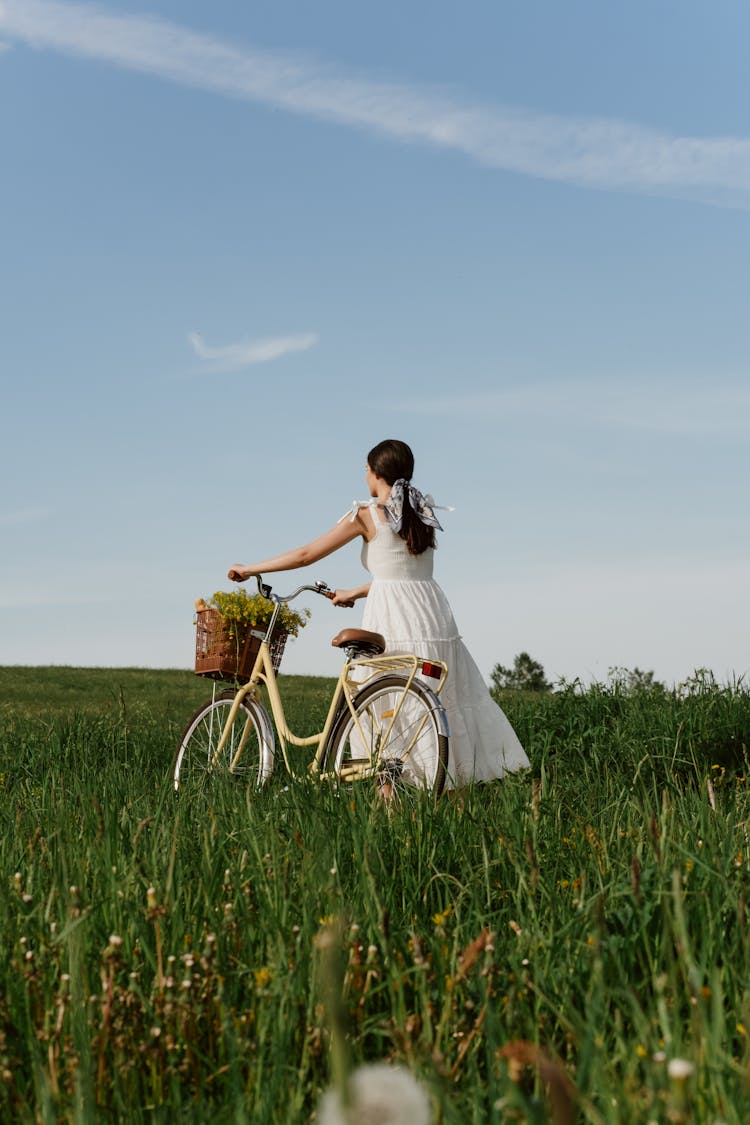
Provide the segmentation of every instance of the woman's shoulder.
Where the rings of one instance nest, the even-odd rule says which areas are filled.
[[[378,517],[376,513],[377,503],[376,499],[368,500],[355,500],[347,511],[336,521],[340,524],[346,521],[351,524],[357,524],[360,531],[366,540],[372,539],[377,532]]]
[[[354,500],[349,508],[342,515],[337,522],[341,523],[348,519],[352,522],[355,521],[362,510],[371,507],[377,501],[371,500]]]

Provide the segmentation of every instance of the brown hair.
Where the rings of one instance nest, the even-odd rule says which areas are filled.
[[[367,456],[367,462],[372,471],[392,486],[399,479],[411,481],[414,469],[414,458],[410,447],[405,443],[396,439],[385,439],[372,448]],[[409,500],[405,497],[402,526],[399,535],[405,541],[410,554],[417,556],[429,548],[435,548],[435,535],[434,528],[425,525],[414,511]]]

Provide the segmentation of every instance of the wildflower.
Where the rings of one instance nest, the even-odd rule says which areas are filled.
[[[444,925],[453,912],[453,906],[449,904],[447,908],[441,912],[434,914],[432,920],[436,927],[440,927]]]
[[[747,1031],[743,1023],[739,1022],[736,1025],[736,1029],[739,1034],[744,1037],[747,1037]]]
[[[648,1055],[648,1051],[643,1045],[639,1043],[635,1049],[636,1055],[640,1058],[646,1058]]]
[[[320,1125],[345,1125],[349,1122],[376,1122],[380,1125],[429,1125],[431,1114],[429,1101],[426,1093],[419,1083],[405,1070],[382,1063],[363,1066],[354,1071],[349,1080],[349,1106],[343,1106],[340,1093],[337,1089],[329,1089],[321,1099],[318,1118]]]
[[[254,975],[256,986],[259,988],[264,988],[268,986],[272,978],[271,971],[266,966],[254,971]]]
[[[678,1058],[674,1058],[669,1061],[667,1068],[669,1077],[675,1081],[681,1082],[687,1080],[694,1072],[694,1066],[689,1060]]]
[[[689,1080],[694,1072],[694,1065],[688,1060],[680,1058],[672,1058],[667,1065],[667,1071],[672,1084],[669,1095],[669,1109],[668,1114],[673,1121],[687,1121],[689,1116],[691,1092],[689,1086]]]

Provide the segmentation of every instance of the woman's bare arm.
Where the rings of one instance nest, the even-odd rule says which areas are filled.
[[[309,543],[281,554],[254,564],[235,564],[228,570],[228,579],[237,582],[242,582],[255,575],[290,570],[308,566],[330,555],[359,536],[367,537],[367,530],[359,512],[354,519],[338,523],[326,533]]]

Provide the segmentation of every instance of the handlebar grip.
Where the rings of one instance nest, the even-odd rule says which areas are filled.
[[[342,601],[338,603],[339,607],[343,607],[350,608],[354,607],[356,601],[349,599],[351,600]],[[332,591],[325,594],[325,595],[329,600],[333,600],[336,591]]]

